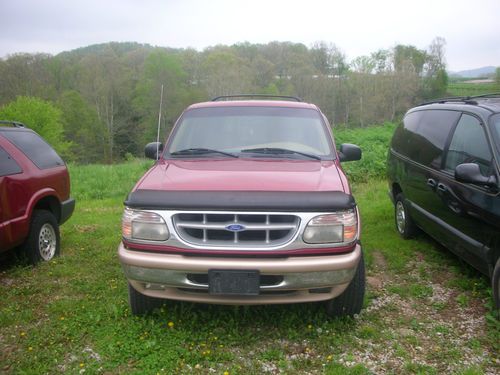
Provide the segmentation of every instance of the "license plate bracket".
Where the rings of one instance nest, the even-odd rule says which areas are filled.
[[[226,270],[210,269],[208,273],[209,293],[213,295],[229,295],[252,296],[259,295],[260,283],[260,272],[257,270]]]

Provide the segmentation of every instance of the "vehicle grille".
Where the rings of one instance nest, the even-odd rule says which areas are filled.
[[[284,214],[238,214],[212,213],[208,214],[202,213],[180,213],[173,216],[173,222],[179,236],[185,241],[194,245],[207,246],[256,247],[266,248],[273,247],[287,243],[293,238],[298,229],[300,221],[299,216]]]

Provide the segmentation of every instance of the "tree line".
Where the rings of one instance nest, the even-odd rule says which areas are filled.
[[[0,60],[0,115],[3,119],[23,121],[51,141],[67,160],[82,163],[111,162],[142,153],[144,144],[156,138],[161,84],[164,88],[161,130],[162,138],[166,136],[176,119],[187,105],[221,95],[252,93],[298,96],[319,106],[332,123],[355,127],[395,120],[418,101],[445,95],[448,81],[445,63],[445,39],[435,38],[425,51],[410,45],[399,45],[348,61],[344,52],[333,43],[318,42],[309,47],[299,43],[285,42],[273,42],[266,44],[239,43],[231,46],[217,45],[203,50],[166,48],[134,43],[110,43],[94,45],[55,55],[18,53]]]

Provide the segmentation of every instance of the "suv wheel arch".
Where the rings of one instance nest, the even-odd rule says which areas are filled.
[[[45,210],[51,212],[52,214],[55,218],[58,223],[60,222],[61,212],[61,206],[59,201],[55,196],[51,195],[47,195],[37,201],[32,210],[32,214],[33,214],[35,210]]]

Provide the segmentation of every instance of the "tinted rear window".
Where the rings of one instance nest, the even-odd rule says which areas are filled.
[[[18,165],[16,161],[12,158],[10,154],[5,151],[1,146],[0,149],[0,176],[4,176],[16,174],[21,173],[22,171],[21,167]]]
[[[64,165],[63,161],[51,146],[46,143],[38,134],[30,131],[5,131],[2,135],[19,148],[39,169],[46,169]]]
[[[395,136],[393,143],[394,149],[404,155],[421,164],[437,169],[441,169],[443,150],[452,128],[457,122],[461,112],[442,110],[429,110],[427,111],[419,111],[413,112],[407,115],[404,120],[404,125]]]

